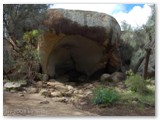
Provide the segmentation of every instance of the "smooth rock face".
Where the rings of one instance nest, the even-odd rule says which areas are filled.
[[[70,10],[56,9],[52,9],[48,11],[48,18],[45,22],[44,20],[44,24],[48,30],[46,30],[40,39],[39,46],[39,55],[41,59],[41,62],[43,73],[49,74],[50,77],[60,76],[66,73],[74,73],[70,71],[78,72],[75,74],[84,74],[90,76],[98,70],[106,68],[109,72],[113,72],[119,69],[121,65],[121,62],[119,54],[118,46],[121,32],[120,27],[116,20],[112,17],[106,14],[102,13],[88,11]]]

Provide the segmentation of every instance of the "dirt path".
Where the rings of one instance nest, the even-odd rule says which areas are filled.
[[[3,112],[4,116],[90,116],[97,115],[89,112],[76,109],[75,107],[70,104],[63,103],[61,102],[57,102],[52,98],[46,98],[38,94],[22,94],[14,93],[4,92],[4,107]]]

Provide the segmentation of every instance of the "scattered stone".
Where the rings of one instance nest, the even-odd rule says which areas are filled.
[[[125,80],[125,74],[121,72],[115,72],[111,75],[111,79],[115,82],[118,82],[124,80]]]
[[[45,100],[46,101],[41,101],[40,104],[49,104],[49,101]]]
[[[92,94],[92,92],[93,91],[89,90],[85,92],[86,97],[87,96]]]
[[[49,92],[45,89],[41,89],[39,93],[41,94],[45,92]]]
[[[74,94],[78,94],[78,90],[74,90],[73,93]]]
[[[94,87],[94,85],[93,84],[89,84],[87,88],[89,88],[89,89]]]
[[[21,94],[18,96],[23,97],[24,97],[24,94]]]
[[[83,91],[82,90],[78,90],[78,94],[83,94]]]
[[[69,91],[67,92],[62,92],[62,95],[66,97],[71,97],[73,93],[73,91]]]
[[[46,97],[51,97],[51,92],[45,89],[42,89],[40,92],[40,94]]]
[[[89,104],[85,101],[78,103],[81,105],[85,105]]]
[[[58,102],[62,102],[66,103],[70,100],[68,98],[64,97],[60,98],[58,98],[54,101]]]
[[[15,93],[17,91],[15,90],[10,90],[11,93]]]
[[[79,102],[78,101],[78,98],[75,96],[71,98],[70,101],[70,102],[75,103]]]
[[[19,81],[17,82],[7,82],[4,84],[4,88],[7,90],[13,90],[11,89],[15,90],[19,90],[22,89],[23,86],[27,85],[26,81]]]
[[[111,76],[112,75],[108,74],[104,73],[106,74],[102,74],[100,78],[101,81],[111,81]]]
[[[58,91],[54,92],[51,92],[51,96],[54,97],[61,97],[62,95],[62,93]]]
[[[57,85],[56,87],[55,85],[55,89],[62,92],[67,92],[68,91],[66,87],[64,86]]]
[[[56,81],[52,82],[47,82],[48,87],[49,86],[54,86],[52,87],[59,86],[64,86],[64,84]]]
[[[69,91],[73,91],[75,89],[70,85],[68,85],[67,88]]]
[[[36,84],[37,87],[39,88],[43,87],[43,82],[42,81],[38,81]]]
[[[87,96],[79,94],[78,94],[76,96],[79,98],[83,98]]]
[[[32,88],[29,88],[28,92],[31,94],[38,93],[39,91],[39,89],[37,88],[30,87]]]

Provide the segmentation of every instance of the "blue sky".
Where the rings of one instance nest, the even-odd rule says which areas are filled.
[[[121,6],[120,9],[116,10],[117,9],[113,10],[112,14],[113,13],[116,13],[120,11],[125,12],[123,13],[128,13],[130,11],[136,6],[140,6],[142,9],[144,6],[144,4],[118,4]]]
[[[123,4],[123,5],[125,9],[121,11],[128,13],[131,9],[132,10],[135,6],[141,6],[139,7],[143,8],[144,4]]]
[[[146,24],[146,23],[148,19],[151,14],[151,7],[150,9],[149,4],[53,4],[55,5],[51,7],[54,8],[61,8],[65,9],[82,10],[95,11],[105,13],[110,15],[116,18],[120,25],[121,25],[122,21],[125,21],[133,27],[133,28],[140,27],[144,24]]]

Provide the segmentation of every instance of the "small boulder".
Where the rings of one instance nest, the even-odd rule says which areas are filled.
[[[39,88],[43,87],[43,82],[42,81],[38,81],[36,84],[37,87]]]
[[[28,92],[31,94],[38,93],[39,91],[39,89],[38,88],[34,88],[32,87],[28,89]]]
[[[67,87],[59,85],[55,86],[55,89],[62,92],[67,92],[68,91]]]
[[[54,92],[51,92],[51,96],[54,97],[61,97],[62,95],[62,93],[58,91]]]
[[[75,89],[70,85],[68,85],[67,88],[69,91],[73,91]]]
[[[125,74],[121,72],[114,72],[111,76],[112,81],[117,82],[124,80],[125,80]]]
[[[64,86],[64,84],[56,81],[52,82],[47,82],[47,85],[50,86],[54,87],[57,86]]]
[[[62,92],[62,95],[66,97],[71,97],[73,95],[73,91],[69,91],[67,92]]]
[[[39,93],[44,96],[47,97],[51,97],[51,92],[45,89],[42,89]]]
[[[9,90],[14,90],[12,89],[16,90],[14,89],[18,90],[22,89],[22,87],[27,85],[27,82],[25,81],[19,81],[17,82],[6,82],[4,85],[4,89]]]
[[[62,97],[60,98],[56,98],[56,100],[54,101],[59,102],[68,103],[69,99],[66,97]]]
[[[104,74],[102,74],[100,78],[101,81],[111,81],[111,75],[106,73]]]

